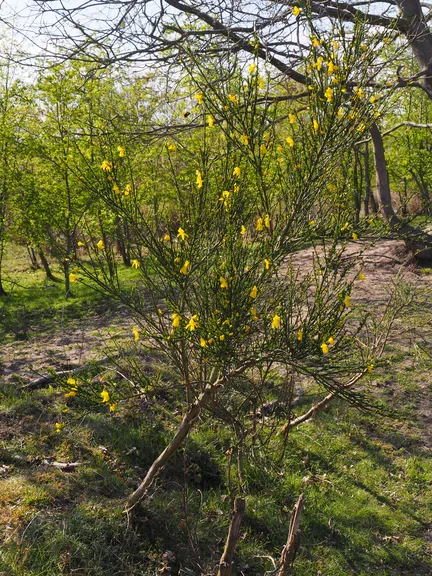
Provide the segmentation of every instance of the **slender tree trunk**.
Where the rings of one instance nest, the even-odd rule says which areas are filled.
[[[222,378],[212,384],[208,384],[201,395],[198,398],[190,407],[183,418],[181,423],[178,428],[171,441],[156,459],[151,466],[144,479],[136,490],[129,498],[127,502],[127,512],[130,513],[135,506],[145,497],[147,492],[162,469],[176,450],[181,446],[188,435],[195,421],[198,417],[202,409],[207,403],[216,389],[223,384]]]
[[[31,263],[31,265],[32,269],[37,270],[39,267],[39,263],[38,265],[36,254],[34,248],[30,246],[27,246],[27,252],[28,252]]]
[[[56,282],[58,280],[57,279],[53,274],[50,268],[48,261],[45,256],[41,247],[38,250],[38,254],[45,272],[46,276],[46,278],[52,281]]]
[[[6,297],[7,293],[3,286],[2,279],[2,266],[3,262],[4,246],[4,242],[2,238],[0,241],[0,297],[5,295]]]
[[[428,71],[420,80],[425,90],[432,100],[432,32],[423,14],[421,2],[418,0],[396,0],[396,3],[399,7],[402,13],[403,18],[408,22],[404,32],[416,58],[422,70]]]
[[[364,209],[364,213],[366,217],[369,215],[369,210],[371,209],[373,214],[378,214],[378,208],[376,200],[371,187],[370,168],[369,143],[365,141],[364,162],[365,188]]]
[[[381,209],[385,217],[391,226],[398,224],[399,220],[395,213],[393,208],[387,167],[385,156],[385,152],[383,140],[381,133],[376,123],[372,125],[370,132],[373,144],[375,164],[377,190],[379,197]]]

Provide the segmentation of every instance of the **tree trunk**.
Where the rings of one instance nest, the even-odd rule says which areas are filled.
[[[145,497],[148,490],[160,472],[172,455],[182,444],[188,435],[192,427],[194,422],[198,417],[201,411],[217,388],[222,385],[223,379],[221,378],[212,384],[208,384],[201,395],[198,398],[190,407],[183,418],[174,436],[170,442],[153,463],[147,473],[144,479],[136,490],[129,498],[127,502],[127,513],[130,513],[135,506]]]
[[[4,246],[4,241],[0,239],[0,296],[5,296],[8,294],[7,293],[3,287],[2,280],[2,266],[3,262]]]
[[[376,123],[375,122],[372,126],[370,131],[374,149],[374,153],[376,176],[376,180],[377,190],[380,202],[381,209],[385,217],[391,226],[395,225],[399,223],[399,219],[396,215],[393,208],[386,162],[383,140],[381,133]]]
[[[419,0],[395,0],[400,9],[403,17],[407,22],[404,32],[416,58],[422,70],[428,71],[420,80],[425,90],[432,100],[432,32],[429,27],[423,14],[422,6]]]
[[[51,270],[48,262],[41,248],[38,249],[38,254],[45,272],[46,276],[46,278],[52,281],[56,282],[58,280],[57,279],[53,274]]]
[[[36,271],[39,267],[39,263],[38,265],[36,254],[34,248],[30,246],[27,246],[27,250],[30,260],[31,264],[31,268]]]
[[[405,235],[406,239],[405,242],[407,247],[414,255],[417,259],[428,261],[432,259],[432,236],[420,229],[407,224],[401,225],[400,220],[395,213],[392,204],[388,174],[386,166],[385,154],[382,136],[376,123],[371,128],[371,135],[374,148],[374,153],[376,173],[377,190],[379,195],[381,208],[384,215],[391,227],[397,227],[399,233]]]

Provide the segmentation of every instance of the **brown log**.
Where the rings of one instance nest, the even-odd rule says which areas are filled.
[[[240,530],[245,508],[245,500],[236,496],[234,504],[234,508],[231,519],[228,535],[223,554],[220,561],[218,573],[218,576],[231,576],[233,567],[234,566],[233,557],[240,534]]]
[[[301,513],[302,513],[304,505],[304,494],[301,494],[298,499],[294,507],[292,512],[287,542],[282,551],[281,555],[279,568],[276,576],[289,576],[291,568],[294,562],[297,552],[299,544],[299,538],[300,534],[299,529]]]

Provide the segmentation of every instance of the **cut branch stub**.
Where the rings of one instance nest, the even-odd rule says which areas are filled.
[[[294,507],[292,512],[287,542],[282,551],[279,569],[276,576],[289,576],[291,568],[294,562],[297,552],[299,544],[299,535],[300,537],[299,527],[301,514],[304,506],[304,494],[301,494],[298,499]]]
[[[245,500],[236,496],[234,504],[234,508],[231,519],[228,535],[223,554],[220,561],[218,573],[218,576],[231,576],[233,567],[234,566],[233,557],[240,533],[241,524],[245,509]]]

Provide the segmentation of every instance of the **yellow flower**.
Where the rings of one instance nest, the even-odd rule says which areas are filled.
[[[203,181],[201,173],[199,170],[196,170],[196,184],[199,189],[202,188],[203,184]]]
[[[223,334],[219,336],[219,339],[222,341],[224,341],[225,337]]]
[[[298,17],[302,10],[302,9],[297,6],[294,6],[292,12],[295,17]]]
[[[182,229],[184,228],[179,227],[177,237],[180,237],[183,241],[190,236]],[[168,238],[169,240],[169,237]]]
[[[372,95],[369,100],[371,104],[375,103],[376,99],[377,101],[378,96],[376,95]]]
[[[323,61],[323,57],[319,56],[314,66],[318,71],[320,71]]]
[[[328,345],[326,343],[322,343],[324,344],[321,344],[321,349],[323,353],[323,354],[327,354],[329,351]]]
[[[339,43],[338,42],[334,40],[333,42],[333,46],[334,50],[338,50],[339,46]]]
[[[228,94],[228,100],[233,103],[237,103],[238,101],[238,97],[236,95],[232,94]]]
[[[363,272],[360,272],[358,275],[358,279],[362,281],[366,280],[366,277]]]
[[[177,313],[172,314],[172,316],[173,321],[172,322],[172,326],[175,328],[180,326],[181,316]]]
[[[58,433],[60,433],[63,428],[65,427],[65,423],[60,423],[56,422],[55,427],[55,431]]]
[[[194,95],[194,97],[197,101],[197,104],[200,105],[203,103],[203,97],[202,93],[198,93]]]
[[[292,137],[290,136],[289,135],[286,139],[286,141],[290,147],[293,147],[294,145],[294,141]]]
[[[85,245],[82,241],[78,241],[77,246],[79,247],[83,247]]]
[[[310,220],[309,224],[311,227],[315,226],[315,220]]]
[[[316,37],[312,37],[312,45],[316,48],[318,48],[320,46],[320,42],[319,41]]]
[[[240,234],[243,235],[247,234],[246,233],[246,227],[243,225],[242,224]]]
[[[327,64],[328,75],[331,76],[333,75],[334,69],[335,67],[332,61],[328,61]]]
[[[350,297],[349,295],[345,297],[344,300],[345,307],[349,308],[351,305],[351,295]]]
[[[264,266],[267,271],[270,267],[270,261],[268,259],[264,259]]]
[[[241,172],[240,167],[236,166],[233,171],[233,176],[236,177],[240,177]]]
[[[349,222],[345,222],[345,224],[341,227],[341,231],[345,231],[349,226]]]
[[[96,245],[99,250],[103,250],[105,246],[104,245],[104,244],[103,240],[99,240]]]
[[[107,403],[108,402],[110,397],[109,393],[105,388],[100,394],[103,403]]]
[[[319,125],[316,119],[314,119],[313,123],[313,127],[314,131],[318,131]]]
[[[207,349],[208,345],[206,341],[202,336],[200,339],[200,346]]]
[[[115,403],[113,403],[109,405],[109,408],[110,412],[114,412],[116,410],[117,404]]]
[[[368,49],[367,45],[361,45],[360,48],[364,51],[366,51]]]
[[[248,136],[244,135],[241,135],[240,137],[240,141],[241,140],[243,144],[247,146],[249,142],[249,140]]]
[[[165,234],[163,238],[164,241],[170,241],[170,236],[169,234]]]
[[[186,260],[183,265],[180,269],[180,273],[184,275],[186,275],[189,273],[190,267],[190,262],[187,260]]]
[[[249,65],[248,70],[250,75],[252,75],[256,73],[257,67],[256,63],[252,63],[254,64]]]
[[[281,326],[281,320],[280,316],[276,314],[274,317],[273,316],[271,328],[274,329],[279,329]]]
[[[177,148],[175,144],[171,143],[170,142],[167,146],[168,150],[173,151],[175,151]]]
[[[223,289],[228,289],[228,283],[226,279],[222,276],[220,276],[220,287]]]
[[[198,327],[198,315],[193,315],[189,321],[185,328],[188,330],[192,332],[193,331]]]
[[[270,228],[270,218],[269,214],[266,214],[264,219],[264,223],[266,228]]]
[[[365,95],[363,89],[360,87],[356,87],[358,86],[354,87],[354,91],[357,97],[360,99],[364,98]]]
[[[208,125],[211,129],[214,125],[214,123],[215,121],[212,115],[208,115],[207,118]]]
[[[293,113],[289,113],[289,120],[290,124],[294,124],[296,121],[296,117]]]
[[[373,371],[374,366],[375,365],[371,364],[367,367],[367,370],[369,373]]]
[[[74,273],[70,273],[69,275],[69,279],[70,283],[72,283],[76,282],[77,278],[75,274]]]
[[[263,78],[260,75],[258,78],[258,84],[260,89],[263,90],[265,89],[265,86]]]
[[[113,190],[116,194],[120,194],[120,190],[118,185],[116,184],[113,185]]]
[[[298,341],[302,341],[303,339],[303,331],[299,330],[297,334],[297,339]]]
[[[333,98],[333,91],[331,87],[328,87],[325,92],[324,95],[326,98],[328,103],[332,103],[331,102]]]
[[[72,386],[74,386],[76,384],[76,380],[73,378],[68,378],[67,383],[68,384]]]
[[[268,152],[266,145],[264,143],[260,145],[260,150],[262,154],[262,155],[266,155]]]
[[[357,239],[358,241],[358,236],[354,231],[352,234],[352,239],[356,241]]]
[[[342,118],[343,116],[343,110],[340,108],[339,107],[337,114],[338,118]]]
[[[105,160],[104,160],[100,166],[101,169],[106,172],[111,172],[113,168],[112,162]]]
[[[330,337],[327,341],[328,344],[333,345],[334,343],[334,338],[332,337]]]
[[[140,334],[139,330],[135,327],[134,326],[132,330],[133,332],[135,341],[138,341],[140,338]]]
[[[262,218],[258,218],[256,225],[256,230],[258,231],[262,231],[264,228],[263,224],[263,220]]]
[[[131,264],[132,268],[138,269],[140,266],[140,262],[138,260],[134,259]]]
[[[67,398],[68,398],[76,396],[77,392],[77,388],[76,387],[72,389],[69,392],[64,395],[66,399]]]
[[[126,154],[125,152],[125,148],[124,147],[119,145],[117,148],[119,155],[120,158],[124,158]]]
[[[131,184],[127,184],[125,187],[124,191],[124,195],[127,196],[131,193],[132,189],[132,188]]]
[[[250,297],[254,299],[256,298],[258,293],[258,289],[256,285],[254,285],[250,293]]]

